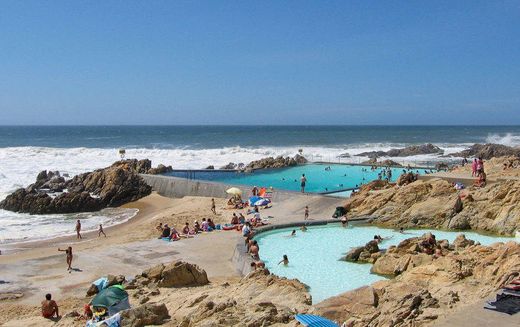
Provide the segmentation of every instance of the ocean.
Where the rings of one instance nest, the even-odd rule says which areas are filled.
[[[359,162],[367,158],[353,156],[364,151],[383,150],[415,144],[432,143],[444,149],[446,154],[457,152],[475,143],[497,143],[514,146],[520,144],[520,126],[0,126],[0,200],[19,187],[24,187],[33,182],[38,172],[45,169],[55,170],[72,175],[107,166],[119,159],[118,149],[126,148],[126,158],[151,159],[154,166],[160,163],[178,168],[203,168],[209,165],[221,166],[230,162],[245,163],[267,156],[287,155],[294,156],[301,148],[304,156],[313,161],[350,162]],[[86,229],[95,229],[98,223],[109,225],[125,221],[135,214],[135,210],[109,209],[102,212],[76,215],[55,215],[33,216],[0,210],[0,244],[39,239],[74,233],[74,219],[81,218]],[[408,162],[419,163],[445,159],[434,155],[403,158]],[[351,158],[337,158],[347,152]]]

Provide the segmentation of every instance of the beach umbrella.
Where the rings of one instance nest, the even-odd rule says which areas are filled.
[[[232,195],[241,195],[242,193],[243,192],[239,189],[235,187],[232,187],[230,188],[225,192]]]
[[[332,321],[327,319],[320,316],[307,314],[297,314],[294,318],[304,326],[311,327],[338,327],[338,325]]]
[[[257,196],[251,196],[249,199],[249,205],[253,206],[253,204],[254,206],[256,202],[262,199],[261,197]]]

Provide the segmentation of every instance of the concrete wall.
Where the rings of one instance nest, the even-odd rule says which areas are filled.
[[[221,198],[227,197],[226,190],[232,187],[237,187],[243,190],[244,194],[249,194],[249,187],[242,185],[234,185],[219,183],[196,180],[192,180],[181,178],[168,176],[140,174],[140,176],[159,194],[167,197],[176,198],[180,198],[186,196],[199,196]],[[303,194],[299,192],[283,191],[274,190],[272,200],[276,202],[303,197],[310,198],[320,197],[325,202],[330,202],[331,205],[338,202],[338,197],[329,197],[316,194]]]

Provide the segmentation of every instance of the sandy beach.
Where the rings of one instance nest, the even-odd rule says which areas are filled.
[[[82,233],[83,239],[77,240],[75,236],[69,236],[42,241],[13,244],[7,247],[9,254],[0,256],[0,268],[4,282],[0,287],[0,294],[4,300],[0,310],[0,314],[8,320],[15,317],[20,317],[20,308],[24,308],[22,316],[34,317],[39,315],[39,305],[45,293],[50,292],[58,301],[64,313],[81,308],[86,290],[93,281],[108,274],[123,275],[130,278],[147,268],[159,263],[167,263],[182,259],[198,265],[204,268],[212,282],[238,279],[240,275],[231,261],[235,245],[242,235],[237,231],[219,231],[197,235],[196,237],[168,243],[157,238],[159,234],[155,228],[160,221],[180,230],[186,221],[192,225],[195,220],[200,221],[204,218],[211,218],[217,223],[228,223],[233,212],[239,212],[244,210],[226,209],[226,199],[216,199],[217,215],[211,213],[211,199],[202,197],[186,197],[179,199],[167,198],[154,193],[133,203],[128,203],[124,207],[140,209],[135,217],[124,223],[105,228],[107,237],[98,237],[97,232]],[[275,204],[271,209],[263,210],[263,216],[270,216],[273,223],[289,222],[302,220],[305,205],[302,199]],[[318,219],[329,217],[336,205],[320,204],[320,197],[309,196],[304,202],[314,208],[310,218]],[[72,245],[74,255],[72,272],[68,273],[63,252],[58,252],[57,248],[64,248]],[[338,205],[343,200],[338,199]]]

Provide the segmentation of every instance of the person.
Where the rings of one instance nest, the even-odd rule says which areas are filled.
[[[169,224],[165,224],[163,229],[161,233],[161,236],[159,238],[169,237],[171,233],[171,230],[169,226],[167,225]]]
[[[484,173],[484,163],[482,158],[480,157],[478,158],[477,167],[477,172],[479,175],[483,173]]]
[[[162,233],[163,229],[163,223],[161,222],[156,226],[156,230]]]
[[[171,230],[171,234],[170,232],[169,239],[172,240],[179,240],[180,238],[180,236],[178,232],[175,227],[172,227]]]
[[[286,256],[284,253],[283,258],[278,264],[278,265],[282,263],[286,266],[290,263],[289,262],[287,255]]]
[[[374,235],[373,239],[378,243],[381,243],[383,240],[383,238],[379,235]]]
[[[263,268],[261,269],[265,268],[265,263],[263,261],[257,260],[259,261],[252,261],[250,265],[253,270],[256,270],[258,268]]]
[[[239,213],[239,224],[243,225],[244,224],[246,220],[245,216],[241,213]]]
[[[216,226],[213,221],[209,218],[206,220],[208,221],[208,225],[210,229],[211,230],[215,230],[216,228]]]
[[[479,179],[474,182],[474,186],[481,187],[485,187],[486,183],[486,176],[485,172],[482,171],[479,175]]]
[[[476,177],[477,171],[477,160],[475,157],[472,163],[472,177]]]
[[[99,238],[102,233],[106,238],[106,235],[103,229],[102,224],[101,225],[100,223],[98,232],[98,236]]]
[[[300,180],[301,184],[301,193],[304,193],[305,192],[305,188],[307,179],[306,180],[305,174],[302,174],[302,176]]]
[[[81,223],[79,219],[78,219],[76,223],[76,227],[75,228],[77,235],[77,239],[82,239],[82,237],[80,233],[81,229]]]
[[[216,211],[216,207],[215,200],[213,197],[211,200],[211,211],[214,212],[212,213],[216,215],[217,214]]]
[[[259,259],[259,248],[258,244],[256,240],[255,239],[249,249],[249,252],[254,259]]]
[[[307,206],[305,206],[304,220],[307,220],[309,217],[309,207]]]
[[[258,194],[258,190],[257,186],[254,186],[252,189],[252,194],[253,196],[257,196]]]
[[[291,236],[296,236],[296,230],[292,230],[292,231],[290,236],[293,237]]]
[[[182,233],[187,236],[190,234],[190,229],[189,224],[190,223],[186,222],[184,228],[182,229]]]
[[[203,218],[202,220],[201,227],[203,231],[208,232],[209,230],[209,225],[206,219],[207,218]]]
[[[347,227],[348,225],[348,219],[345,214],[341,219],[341,222],[343,227]]]
[[[233,213],[232,218],[230,223],[233,225],[235,225],[239,224],[239,219],[237,215],[235,214],[237,213]]]
[[[67,269],[69,272],[70,273],[72,269],[71,265],[73,257],[72,251],[72,247],[70,245],[68,248],[63,250],[59,248],[58,247],[58,251],[65,252],[66,254],[66,260],[68,267],[68,269]]]
[[[242,228],[242,235],[245,237],[250,237],[252,234],[251,226],[249,222],[246,222]]]
[[[53,300],[52,299],[52,295],[49,293],[45,295],[45,299],[41,303],[42,316],[45,318],[50,319],[55,317],[56,318],[60,318],[59,313],[59,309],[57,303]]]
[[[303,224],[300,228],[300,229],[302,232],[306,232],[307,231],[307,227],[304,225]]]
[[[202,229],[198,221],[196,219],[194,222],[194,229],[195,233],[199,233],[202,232]]]

